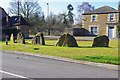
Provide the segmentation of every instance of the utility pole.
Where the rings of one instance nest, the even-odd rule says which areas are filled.
[[[19,12],[20,14],[19,9],[19,0],[18,1],[18,29],[20,29],[20,17]]]
[[[19,0],[18,1],[18,17],[19,15]]]

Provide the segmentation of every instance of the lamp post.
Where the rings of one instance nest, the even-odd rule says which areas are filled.
[[[119,22],[120,24],[120,2],[119,0],[118,6],[118,10]]]
[[[50,31],[49,24],[49,3],[47,3],[47,11],[48,23],[48,35],[50,35]]]
[[[49,16],[49,3],[47,3],[47,16]]]

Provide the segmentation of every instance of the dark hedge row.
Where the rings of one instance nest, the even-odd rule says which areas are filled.
[[[17,35],[20,31],[21,30],[15,29],[3,29],[2,32],[3,33],[7,35],[8,35],[8,38],[10,41],[10,37],[12,33],[16,39]]]

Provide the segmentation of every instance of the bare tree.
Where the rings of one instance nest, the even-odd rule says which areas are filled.
[[[68,23],[67,14],[65,13],[61,13],[63,14],[60,14],[62,18],[62,22],[63,22],[66,29],[68,27]]]
[[[78,13],[79,13],[77,21],[78,20],[80,24],[82,20],[82,14],[88,12],[93,11],[94,10],[94,6],[93,6],[87,2],[83,2],[82,4],[77,6],[78,8]]]
[[[45,20],[44,13],[40,15],[42,16],[39,16],[39,14],[35,13],[34,15],[30,16],[29,20],[30,26],[31,24],[31,29],[37,32],[38,32],[44,28]]]
[[[18,14],[18,4],[19,6],[19,11],[20,15],[21,15],[27,19],[28,20],[30,16],[36,13],[41,14],[42,9],[41,8],[38,2],[38,0],[26,0],[22,1],[18,0],[15,0],[11,2],[10,1],[10,5],[9,12],[13,14]]]
[[[71,28],[74,22],[73,16],[75,15],[71,12],[74,10],[74,9],[72,5],[70,3],[67,7],[68,13],[63,13],[58,16],[60,17],[61,15],[62,21],[63,23],[65,28]]]
[[[84,2],[80,5],[78,5],[78,12],[81,13],[89,12],[94,10],[94,6],[93,6],[87,2]]]

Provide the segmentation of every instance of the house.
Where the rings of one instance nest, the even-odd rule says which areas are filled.
[[[17,17],[19,16],[12,16],[11,18],[10,16],[10,21],[9,22],[12,27],[13,28],[14,28],[22,32],[23,33],[25,38],[28,38],[29,36],[29,25],[27,21],[21,16]]]
[[[5,36],[8,35],[10,37],[11,34],[14,34],[16,36],[19,31],[20,33],[20,31],[24,34],[25,38],[28,38],[29,36],[29,25],[25,19],[21,16],[17,17],[19,16],[14,16],[10,17],[5,11],[4,9],[0,7],[0,21],[1,25],[0,26],[0,30],[2,33],[0,35],[1,37],[0,38],[1,40],[5,40]]]
[[[98,8],[90,12],[88,12],[81,15],[83,16],[82,23],[82,28],[84,28],[90,32],[89,36],[90,35],[106,35],[110,38],[115,38],[117,36],[116,32],[117,26],[119,22],[119,11],[109,6],[104,6],[99,8]]]
[[[6,23],[6,16],[8,16],[9,17],[7,13],[5,12],[3,8],[0,7],[0,40],[4,40],[1,38],[5,38],[5,34],[1,32],[3,31],[3,29],[7,28]]]

